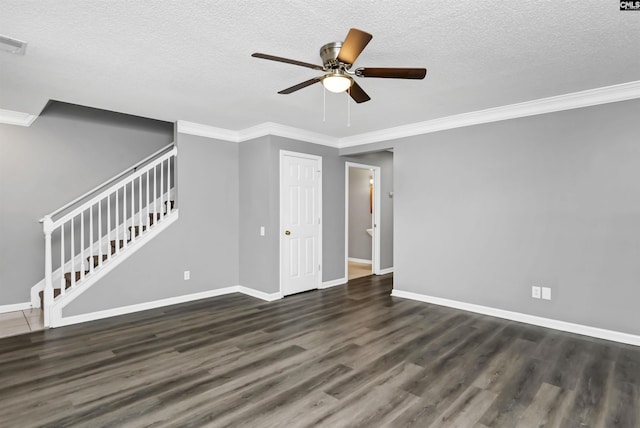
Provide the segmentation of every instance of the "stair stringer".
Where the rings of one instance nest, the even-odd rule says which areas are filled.
[[[88,276],[79,284],[66,290],[65,294],[62,294],[55,298],[53,303],[50,307],[49,327],[58,327],[69,324],[62,315],[62,309],[103,278],[125,260],[135,253],[177,220],[179,216],[179,210],[175,209],[165,216],[163,220],[154,225],[148,229],[135,240],[130,242],[125,248],[120,249],[120,252],[113,255],[109,260],[98,267],[94,268],[93,272]],[[36,299],[39,299],[36,293]]]

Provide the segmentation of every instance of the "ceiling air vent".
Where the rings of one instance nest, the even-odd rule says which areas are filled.
[[[19,55],[24,55],[26,50],[27,42],[25,42],[15,39],[6,36],[0,35],[0,50]]]

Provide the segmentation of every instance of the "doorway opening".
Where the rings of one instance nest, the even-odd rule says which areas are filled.
[[[380,273],[380,167],[352,162],[345,162],[345,277],[349,280],[361,277]]]

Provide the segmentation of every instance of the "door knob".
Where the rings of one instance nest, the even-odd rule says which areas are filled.
[[[289,230],[286,230],[285,233],[285,235],[289,236],[291,233]]]

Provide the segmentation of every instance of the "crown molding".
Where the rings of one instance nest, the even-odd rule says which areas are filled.
[[[0,123],[28,127],[33,123],[38,116],[26,113],[8,110],[0,109]]]
[[[339,147],[343,148],[413,136],[474,125],[573,109],[627,100],[640,98],[640,80],[621,84],[582,91],[493,108],[436,119],[342,138],[339,141]]]
[[[244,141],[267,135],[277,136],[294,139],[311,143],[323,145],[338,148],[339,141],[338,138],[298,128],[271,122],[265,122],[265,123],[243,130],[239,132],[239,141]]]
[[[240,142],[268,135],[278,136],[339,148],[344,148],[414,136],[463,127],[512,119],[628,100],[640,98],[640,80],[625,83],[540,99],[467,113],[391,128],[340,138],[334,137],[284,125],[268,122],[238,131],[234,131],[190,122],[178,121],[178,132],[235,142]]]
[[[277,136],[294,139],[301,141],[334,147],[338,148],[338,139],[330,136],[280,124],[270,122],[266,122],[252,127],[236,131],[190,122],[179,120],[177,124],[178,126],[178,133],[188,134],[238,143],[254,139],[265,136]]]
[[[177,132],[179,133],[199,136],[233,142],[239,142],[238,133],[239,132],[197,123],[179,120],[177,122]]]
[[[582,91],[462,114],[340,138],[271,122],[267,122],[238,131],[215,127],[181,120],[177,120],[177,132],[238,143],[268,135],[278,136],[338,148],[343,148],[391,140],[486,123],[561,111],[640,98],[640,80]],[[0,109],[0,123],[28,127],[37,119],[38,115],[8,110]]]

